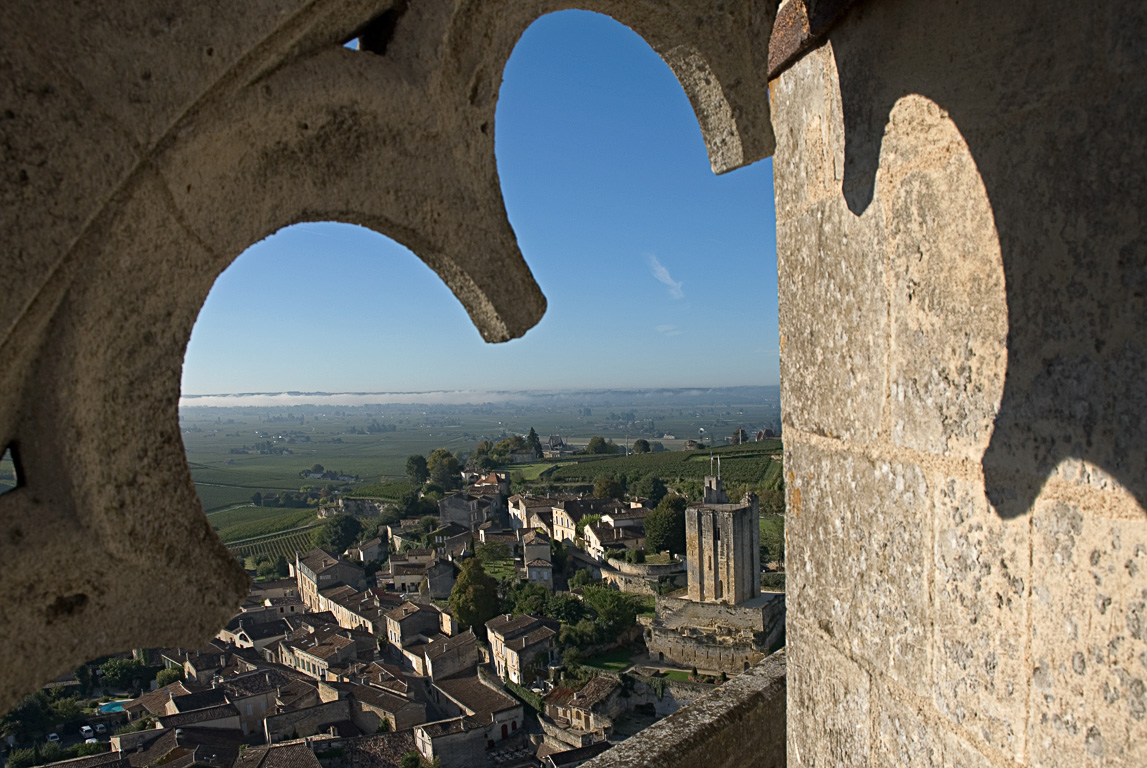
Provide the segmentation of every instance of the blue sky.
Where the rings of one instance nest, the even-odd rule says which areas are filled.
[[[399,391],[764,385],[778,383],[776,252],[771,160],[717,177],[710,171],[700,132],[684,93],[666,65],[636,34],[605,17],[583,12],[565,12],[541,18],[524,34],[506,68],[495,124],[497,162],[508,213],[525,258],[549,302],[545,318],[523,338],[499,345],[485,344],[450,291],[414,254],[379,234],[344,224],[307,223],[288,228],[247,249],[217,281],[198,319],[184,363],[184,394],[286,391]]]

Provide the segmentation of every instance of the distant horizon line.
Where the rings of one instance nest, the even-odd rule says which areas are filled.
[[[779,389],[779,383],[743,385],[663,387],[585,387],[518,389],[459,389],[384,391],[351,391],[341,392],[286,390],[273,392],[255,392],[192,394],[180,394],[179,407],[235,405],[257,405],[259,401],[271,406],[314,404],[347,405],[398,404],[476,404],[523,399],[561,399],[573,395],[585,397],[612,393],[623,394],[648,394],[703,395],[718,391]]]

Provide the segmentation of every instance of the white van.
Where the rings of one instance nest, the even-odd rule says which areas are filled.
[[[94,731],[90,725],[83,725],[80,729],[81,736],[86,739],[94,737]]]

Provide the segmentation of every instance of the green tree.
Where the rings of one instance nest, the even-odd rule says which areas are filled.
[[[316,541],[317,546],[332,552],[337,555],[342,553],[355,541],[362,531],[362,525],[357,519],[346,515],[339,515],[330,519],[320,528]]]
[[[683,497],[673,495],[664,497],[653,512],[645,518],[646,549],[653,552],[667,550],[673,554],[683,554],[686,548],[685,525],[685,510],[687,503]]]
[[[78,700],[74,697],[63,697],[52,702],[50,709],[53,720],[57,723],[70,723],[77,720],[82,716],[83,710]]]
[[[423,760],[420,753],[413,750],[402,755],[399,764],[399,768],[421,768]]]
[[[634,441],[632,448],[633,454],[639,454],[648,453],[652,450],[649,441],[643,438],[639,438]]]
[[[47,733],[49,726],[49,704],[46,694],[41,690],[27,696],[9,711],[0,721],[0,735],[7,737],[12,737],[19,743],[26,743],[38,736],[42,736]]]
[[[315,463],[311,468],[311,473],[322,474],[326,471],[322,464]]]
[[[647,506],[654,508],[660,503],[667,493],[667,488],[664,482],[660,478],[655,475],[647,475],[634,482],[631,488],[631,493],[636,496],[647,499]]]
[[[531,427],[526,440],[526,448],[540,454],[542,450],[540,439],[534,428]]]
[[[581,600],[567,592],[557,592],[547,601],[546,610],[547,615],[565,624],[575,624],[585,616],[586,610]]]
[[[163,687],[184,679],[184,674],[182,668],[165,668],[158,673],[155,678],[157,687]]]
[[[497,561],[506,560],[512,558],[512,552],[509,546],[502,542],[496,542],[495,541],[478,544],[475,550],[476,557],[485,564]]]
[[[516,615],[528,614],[535,615],[545,614],[550,593],[544,586],[526,581],[521,581],[510,589],[507,597],[512,606],[512,613]]]
[[[495,579],[487,574],[479,558],[471,558],[464,563],[449,598],[449,611],[458,622],[462,630],[473,627],[480,636],[483,632],[485,623],[501,611],[501,602],[498,595],[498,585]]]
[[[590,439],[585,448],[584,453],[589,454],[611,454],[616,452],[616,447],[612,441],[608,441],[600,436],[595,436]]]
[[[411,483],[416,487],[420,486],[426,482],[430,475],[426,458],[419,454],[408,456],[405,467],[406,474]]]
[[[595,480],[593,493],[595,498],[603,499],[607,498],[612,499],[620,499],[624,497],[626,492],[625,485],[616,475],[599,475]]]
[[[569,586],[572,588],[583,587],[586,585],[591,584],[594,580],[591,572],[587,569],[578,569],[569,580]]]
[[[110,686],[124,688],[131,686],[136,679],[142,676],[144,667],[143,663],[134,659],[126,659],[112,658],[100,666],[104,683]]]
[[[583,539],[585,527],[597,523],[601,521],[601,514],[588,514],[583,516],[581,520],[576,523],[576,536]]]
[[[602,585],[588,585],[583,588],[583,598],[586,604],[594,610],[596,617],[593,622],[599,640],[614,640],[624,631],[636,623],[637,603],[633,596]]]
[[[443,488],[449,490],[455,489],[461,485],[460,466],[456,457],[445,448],[438,448],[426,459],[430,477],[434,482]]]
[[[251,497],[251,501],[257,506],[262,506],[263,500],[261,492],[256,491]]]

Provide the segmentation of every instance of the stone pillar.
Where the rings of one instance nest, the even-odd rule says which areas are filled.
[[[777,144],[774,166],[778,238],[782,390],[787,500],[789,765],[1141,766],[1147,763],[1147,420],[1147,251],[1143,231],[1147,199],[1147,12],[1140,3],[1118,2],[1095,6],[1063,2],[1024,8],[989,0],[955,3],[884,0],[861,4],[830,32],[829,39],[777,76],[769,85]]]

